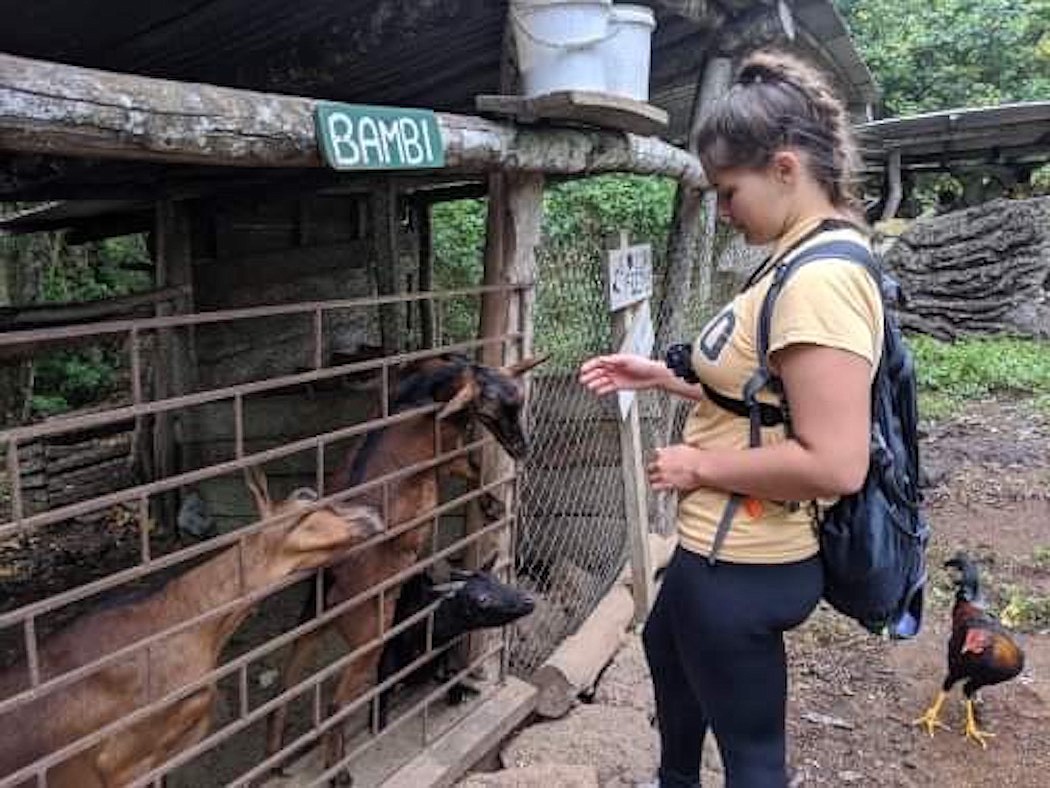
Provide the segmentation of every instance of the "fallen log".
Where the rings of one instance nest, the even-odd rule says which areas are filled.
[[[535,712],[544,718],[560,718],[570,711],[578,695],[591,689],[602,671],[620,648],[634,615],[634,602],[630,587],[630,568],[624,570],[619,579],[577,631],[562,642],[551,657],[535,671],[530,680],[538,690]],[[676,537],[664,537],[650,533],[650,549],[654,573],[661,571],[669,561],[677,541]]]

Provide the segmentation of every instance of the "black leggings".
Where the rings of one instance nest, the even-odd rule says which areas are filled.
[[[709,724],[713,730],[724,763],[727,788],[782,788],[786,785],[785,728],[787,676],[783,632],[800,624],[812,611],[821,597],[823,574],[818,556],[791,564],[759,565],[719,562],[712,566],[704,557],[679,547],[672,559],[642,637],[654,685],[661,744],[660,788],[691,788],[699,785],[701,746]]]

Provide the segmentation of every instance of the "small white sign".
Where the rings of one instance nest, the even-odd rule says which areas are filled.
[[[655,337],[649,302],[645,299],[634,311],[633,317],[626,335],[618,351],[650,358],[655,342]],[[619,391],[618,396],[619,405],[622,419],[626,419],[631,405],[635,397],[635,391]]]
[[[652,296],[652,252],[650,243],[623,247],[609,251],[607,278],[610,311],[615,312]]]

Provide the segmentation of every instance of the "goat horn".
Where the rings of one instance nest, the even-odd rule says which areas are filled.
[[[541,356],[535,356],[523,359],[509,366],[503,367],[501,371],[508,376],[514,377],[522,375],[533,368],[546,361],[550,355],[543,355]]]
[[[268,484],[266,474],[257,466],[247,466],[245,470],[246,483],[254,499],[256,507],[261,517],[264,516],[272,510],[272,505],[268,490]]]
[[[438,419],[443,419],[461,410],[471,403],[477,394],[477,388],[473,380],[469,380],[442,409],[438,412]]]

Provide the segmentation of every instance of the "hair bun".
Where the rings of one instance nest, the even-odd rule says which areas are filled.
[[[781,82],[786,81],[783,69],[777,68],[776,64],[768,62],[753,56],[743,65],[738,74],[736,82],[742,85],[746,85]]]

